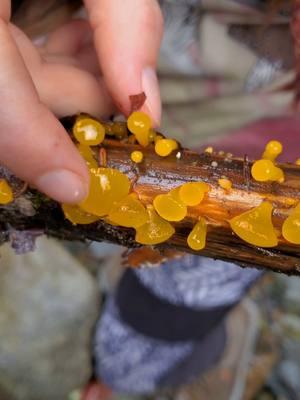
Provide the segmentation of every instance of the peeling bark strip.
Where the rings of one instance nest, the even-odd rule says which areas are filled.
[[[146,100],[146,96],[144,92],[141,93],[136,95],[133,95],[129,96],[129,97],[131,104],[131,113],[135,111],[141,110],[140,109],[144,104]]]
[[[107,140],[100,146],[106,150],[107,167],[116,168],[128,175],[135,191],[144,204],[152,204],[154,197],[187,182],[201,180],[211,185],[211,190],[201,204],[189,209],[188,216],[182,221],[174,224],[176,232],[170,240],[156,248],[169,248],[233,262],[243,266],[253,266],[291,274],[300,275],[300,246],[291,244],[280,238],[278,247],[271,249],[264,249],[253,246],[244,242],[233,233],[227,221],[237,215],[259,205],[263,199],[270,201],[274,206],[273,222],[276,229],[280,230],[283,222],[300,198],[300,167],[290,164],[280,165],[285,175],[285,183],[260,183],[253,180],[245,170],[245,161],[248,169],[252,168],[250,162],[207,153],[199,154],[186,150],[181,150],[181,157],[176,157],[176,151],[166,158],[159,157],[154,151],[153,145],[143,149],[144,159],[142,163],[137,165],[131,162],[130,155],[132,151],[140,149],[139,145],[125,143],[117,140]],[[60,205],[32,189],[28,189],[11,204],[0,208],[0,243],[10,240],[11,228],[20,231],[42,231],[46,234],[60,239],[85,241],[87,240],[106,241],[120,244],[129,248],[141,246],[134,241],[135,233],[133,229],[112,226],[102,221],[87,225],[74,226],[64,218]],[[196,253],[187,246],[186,238],[200,215],[204,216],[208,224],[207,243],[205,249]],[[218,179],[224,176],[233,182],[233,187],[229,192],[218,186]],[[24,203],[31,206],[34,212],[24,212]],[[0,175],[9,177],[6,171],[0,169]]]

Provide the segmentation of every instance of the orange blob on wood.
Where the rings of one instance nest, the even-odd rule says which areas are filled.
[[[196,251],[199,251],[205,248],[206,243],[207,225],[205,219],[202,217],[200,217],[199,220],[194,227],[190,233],[187,239],[187,242],[190,248]]]
[[[210,190],[210,186],[204,182],[191,182],[185,184],[180,187],[179,192],[179,196],[181,200],[185,205],[190,206],[195,206],[201,203],[206,193]]]
[[[292,212],[290,216],[284,221],[282,228],[282,234],[285,239],[289,242],[295,244],[300,244],[300,203],[299,203]]]
[[[155,245],[166,241],[175,233],[175,229],[170,223],[159,216],[151,205],[147,207],[148,216],[148,220],[145,224],[140,227],[136,229],[136,235],[135,239],[138,243],[146,245]]]
[[[273,140],[272,140],[266,145],[265,150],[262,157],[264,159],[268,159],[273,161],[281,154],[283,150],[283,146],[282,145],[279,141]]]
[[[173,139],[159,139],[161,140],[157,140],[155,144],[155,151],[159,156],[164,157],[168,156],[169,155],[175,150],[179,147],[178,146],[177,142]]]
[[[108,220],[109,220],[115,224],[120,226],[132,228],[137,228],[146,223],[148,219],[148,214],[145,208],[134,193],[132,193],[113,205],[108,216]]]
[[[108,215],[114,203],[119,201],[129,193],[130,187],[130,182],[127,176],[118,170],[110,168],[90,168],[90,188],[88,197],[79,205],[83,210],[93,215],[102,216]]]
[[[283,172],[280,168],[276,167],[273,161],[269,160],[261,159],[263,160],[259,160],[254,163],[251,169],[252,178],[259,182],[275,181],[282,182],[284,181],[284,176]]]
[[[218,183],[220,186],[221,187],[225,190],[229,191],[232,187],[232,183],[229,179],[225,178],[220,178],[218,181]]]
[[[153,202],[154,207],[158,214],[163,218],[168,221],[177,221],[177,222],[182,220],[186,217],[187,213],[187,206],[183,203],[178,195],[178,189],[173,189],[169,193],[161,195],[156,196]]]
[[[4,179],[0,179],[0,205],[5,205],[11,203],[13,200],[13,193],[11,188],[7,181]]]
[[[268,202],[263,202],[261,205],[244,213],[235,217],[229,221],[232,229],[236,235],[246,242],[259,247],[275,247],[278,243],[278,239],[272,221],[272,213],[273,209],[272,205]]]
[[[149,132],[151,128],[152,125],[150,117],[146,114],[142,112],[136,111],[129,116],[129,117],[127,121],[127,125],[130,132],[132,132],[135,136],[139,144],[144,147],[148,146],[149,142]]]
[[[95,222],[100,219],[100,217],[90,214],[81,209],[80,207],[75,205],[63,204],[62,207],[65,216],[71,223],[75,225],[80,224],[90,224]]]
[[[91,146],[95,146],[101,144],[105,137],[105,129],[103,125],[99,122],[91,118],[79,117],[73,127],[73,133],[78,142],[85,145]]]
[[[136,163],[141,163],[143,161],[143,157],[144,157],[142,152],[140,151],[133,151],[131,154],[131,160]]]

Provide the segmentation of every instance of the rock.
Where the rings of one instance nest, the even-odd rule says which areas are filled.
[[[99,299],[97,285],[85,269],[60,245],[54,241],[41,238],[37,240],[37,251],[17,257],[8,245],[2,246],[0,250],[0,330],[1,334],[0,347],[0,400],[65,400],[71,391],[85,385],[91,374],[91,339],[94,325],[99,314]]]

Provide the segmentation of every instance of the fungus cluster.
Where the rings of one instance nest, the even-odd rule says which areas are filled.
[[[155,245],[166,241],[175,233],[175,229],[170,222],[177,222],[182,220],[187,216],[188,208],[199,205],[210,188],[205,182],[190,182],[155,197],[152,204],[144,205],[139,199],[136,193],[131,190],[131,183],[126,175],[116,169],[99,166],[91,147],[102,143],[106,135],[113,135],[120,138],[124,138],[125,132],[117,122],[116,129],[113,125],[107,126],[86,116],[79,116],[73,127],[73,135],[77,142],[77,149],[85,160],[90,172],[90,189],[88,197],[78,205],[63,204],[62,207],[65,217],[74,224],[90,224],[102,219],[109,224],[136,229],[136,242],[146,245]],[[128,119],[127,128],[132,135],[127,140],[132,143],[137,142],[144,148],[153,142],[156,154],[162,157],[166,157],[179,147],[175,140],[165,138],[154,131],[149,117],[141,112],[134,111]],[[201,217],[189,236],[188,243],[193,248],[199,250],[205,246],[206,234],[206,221]],[[131,153],[131,162],[140,164],[144,158],[143,151],[137,150]]]
[[[62,205],[65,217],[74,224],[89,224],[101,219],[110,224],[135,229],[136,233],[135,241],[144,245],[155,245],[167,241],[175,232],[174,223],[184,220],[189,213],[189,209],[197,206],[208,196],[211,189],[210,185],[202,181],[186,183],[154,198],[152,204],[143,204],[136,193],[132,190],[130,181],[126,174],[112,168],[108,168],[97,162],[91,146],[102,144],[106,134],[122,139],[128,134],[120,123],[109,125],[103,124],[88,117],[79,116],[73,127],[73,135],[78,142],[77,146],[80,153],[85,160],[89,169],[91,181],[89,195],[83,202],[75,206],[66,204]],[[233,232],[244,241],[253,245],[261,247],[273,247],[277,246],[280,234],[274,227],[272,222],[273,206],[269,201],[264,201],[258,206],[227,221]],[[127,123],[127,129],[132,134],[128,138],[129,143],[137,142],[142,148],[153,145],[157,156],[166,157],[178,148],[178,143],[172,139],[165,138],[153,130],[150,118],[142,112],[136,111],[129,116]],[[282,151],[282,145],[277,141],[270,141],[267,145],[260,160],[255,161],[251,170],[253,179],[260,182],[272,181],[283,182],[284,178],[283,172],[276,164],[276,159]],[[204,215],[199,215],[198,220],[187,237],[187,243],[190,248],[196,251],[200,251],[206,246],[207,224]],[[291,243],[300,244],[300,203],[285,221],[282,228],[282,236]],[[145,157],[141,149],[131,152],[131,161],[137,164],[142,163]],[[232,182],[225,177],[218,179],[219,186],[227,193],[232,189]],[[205,152],[209,154],[213,153],[213,148],[207,148]]]
[[[280,142],[273,140],[266,145],[265,150],[262,156],[262,159],[258,160],[254,163],[252,167],[251,172],[253,179],[260,182],[275,181],[280,182],[280,183],[284,182],[284,175],[282,170],[276,166],[275,161],[277,157],[281,154],[282,150],[282,146]]]
[[[199,213],[196,223],[188,235],[187,243],[190,248],[196,251],[200,251],[206,246],[207,222],[204,216],[195,207],[210,197],[211,186],[203,181],[185,183],[153,198],[152,204],[144,204],[134,191],[134,186],[126,174],[116,169],[106,167],[106,154],[104,148],[100,148],[97,158],[94,146],[99,146],[104,140],[106,136],[112,136],[123,141],[124,137],[130,143],[138,143],[141,148],[132,152],[130,156],[132,164],[141,164],[144,160],[143,147],[153,146],[156,154],[161,157],[167,157],[180,146],[174,139],[165,138],[153,130],[150,118],[141,112],[136,111],[128,118],[127,125],[118,122],[112,123],[101,123],[88,116],[82,115],[78,116],[73,126],[73,135],[77,142],[77,149],[85,161],[90,173],[90,189],[87,198],[78,205],[62,204],[62,209],[66,218],[73,224],[91,224],[101,219],[112,225],[136,229],[135,241],[144,245],[156,245],[167,241],[175,232],[174,223],[184,220],[189,215]],[[283,224],[281,232],[274,228],[272,220],[273,206],[269,201],[263,201],[259,206],[235,216],[227,221],[234,233],[245,242],[261,247],[277,247],[280,234],[287,241],[294,244],[300,244],[300,203],[293,209]],[[251,170],[252,178],[259,182],[284,182],[284,173],[276,164],[276,159],[282,151],[282,145],[277,141],[270,141],[265,148],[261,159],[254,162]],[[7,181],[3,178],[0,182],[0,204],[5,205],[13,201],[13,192]],[[218,179],[219,187],[223,189],[225,194],[232,190],[232,182],[224,176]],[[213,148],[209,147],[204,151],[208,154],[213,154]]]

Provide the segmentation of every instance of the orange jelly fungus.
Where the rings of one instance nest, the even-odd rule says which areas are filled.
[[[282,182],[284,181],[284,175],[282,170],[274,165],[273,161],[265,159],[261,159],[261,160],[256,161],[253,165],[251,169],[252,178],[259,182],[275,181]]]
[[[218,184],[225,190],[230,190],[232,187],[232,182],[228,179],[226,178],[222,178],[218,180]]]
[[[91,214],[87,213],[78,206],[76,205],[62,204],[62,208],[65,216],[71,223],[75,225],[78,224],[90,224],[100,219],[99,217]]]
[[[273,161],[281,154],[283,149],[282,145],[279,141],[273,140],[272,140],[266,145],[265,150],[262,157],[263,159],[267,159]]]
[[[93,119],[89,118],[79,117],[76,121],[73,127],[73,133],[78,142],[85,145],[91,146],[95,146],[100,144],[104,140],[105,136],[105,129],[103,125],[99,122]]]
[[[268,202],[262,202],[259,206],[233,218],[229,222],[233,231],[235,232],[235,234],[245,241],[253,245],[261,247],[272,247],[277,246],[278,242],[276,232],[272,223],[272,214],[273,206]]]
[[[154,143],[157,143],[158,141],[163,139],[163,136],[158,134],[157,133],[154,139]]]
[[[204,249],[206,243],[207,225],[205,219],[202,217],[200,217],[199,220],[194,227],[188,236],[187,241],[189,247],[194,250],[197,251]]]
[[[284,222],[282,228],[282,234],[285,239],[289,242],[295,244],[300,244],[300,202],[295,208],[290,215]]]
[[[175,229],[170,223],[159,216],[156,212],[152,206],[148,206],[147,209],[148,217],[148,221],[143,225],[136,229],[136,234],[135,238],[136,242],[146,245],[155,245],[166,241],[175,233]]]
[[[141,163],[143,161],[143,157],[144,157],[142,152],[140,151],[133,151],[131,154],[131,160],[136,163]]]
[[[97,162],[94,157],[91,149],[89,146],[81,144],[79,144],[78,143],[77,148],[79,152],[86,162],[88,167],[91,168],[97,168],[98,166]]]
[[[179,189],[177,188],[170,191],[169,193],[161,195],[157,195],[153,201],[153,205],[158,214],[163,218],[168,221],[175,221],[177,222],[182,220],[186,217],[187,213],[187,208],[185,204],[181,200],[179,196]]]
[[[0,179],[0,204],[5,205],[13,201],[13,194],[12,190],[10,186],[5,179]]]
[[[118,170],[109,168],[90,168],[90,188],[88,197],[81,203],[79,205],[83,210],[91,214],[99,216],[104,216],[108,214],[112,207],[114,202],[118,202],[129,193],[130,187],[130,182],[127,176]]]
[[[155,130],[154,129],[150,129],[149,132],[149,141],[151,142],[155,142],[155,140],[157,136],[157,134]]]
[[[205,193],[206,193],[210,190],[210,186],[204,182],[191,182],[182,185],[179,190],[179,197],[180,199],[185,205],[190,206],[195,206],[199,204],[203,200]]]
[[[178,145],[176,141],[172,139],[161,139],[155,142],[155,152],[160,156],[165,157],[169,155],[175,150],[178,148]]]
[[[132,132],[135,136],[140,145],[141,145],[145,147],[149,144],[149,132],[151,128],[152,125],[150,117],[146,114],[142,112],[137,111],[132,113],[129,117],[127,121],[127,126],[130,132]]]
[[[300,158],[296,160],[295,163],[296,165],[300,165]]]
[[[212,154],[213,152],[213,148],[214,147],[211,146],[207,147],[204,151],[205,153]]]
[[[107,219],[120,226],[132,228],[137,228],[146,223],[148,219],[148,214],[145,208],[134,193],[132,193],[113,205]]]

